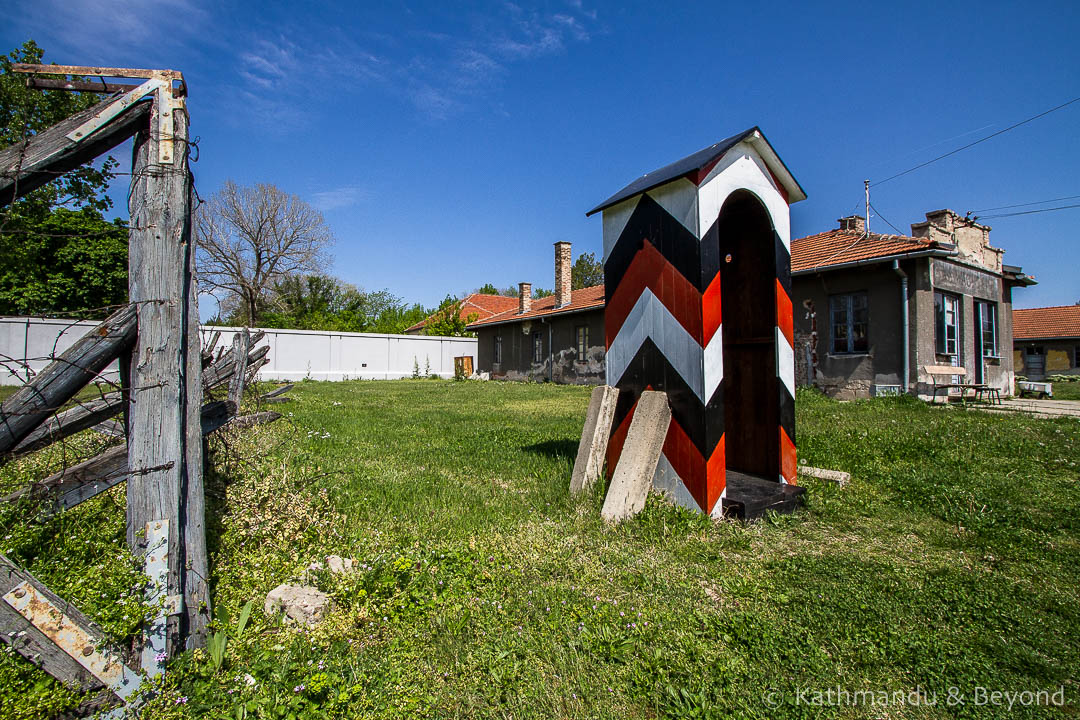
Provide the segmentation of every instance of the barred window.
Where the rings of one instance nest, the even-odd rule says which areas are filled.
[[[832,352],[836,354],[868,353],[868,294],[864,291],[832,296],[830,300],[832,335]]]
[[[588,326],[578,326],[576,329],[577,353],[577,360],[580,362],[585,362],[588,348]]]

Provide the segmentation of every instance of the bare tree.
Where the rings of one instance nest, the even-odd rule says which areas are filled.
[[[256,322],[275,282],[296,274],[321,272],[327,261],[327,253],[335,238],[320,212],[297,196],[288,194],[272,184],[258,184],[253,187],[242,187],[228,179],[219,191],[196,211],[196,229],[200,281],[224,302],[242,307],[249,325]]]

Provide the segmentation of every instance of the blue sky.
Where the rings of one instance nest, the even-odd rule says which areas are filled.
[[[1080,5],[1073,3],[755,3],[608,4],[579,0],[539,3],[221,3],[204,0],[17,0],[0,31],[4,52],[33,37],[46,51],[46,60],[66,64],[169,68],[185,73],[194,135],[199,137],[198,190],[209,197],[227,177],[243,184],[271,182],[319,207],[337,236],[332,273],[365,289],[384,289],[427,306],[487,282],[552,287],[552,242],[568,239],[578,252],[601,253],[601,220],[583,213],[633,179],[738,131],[758,124],[810,196],[792,208],[793,238],[832,228],[837,218],[861,209],[863,179],[879,180],[1080,95]],[[1080,102],[873,190],[872,201],[883,217],[906,232],[930,210],[948,207],[960,212],[1080,194]],[[1005,261],[1035,275],[1041,284],[1014,293],[1017,308],[1080,301],[1076,233],[1080,208],[992,220],[991,241],[1006,249]],[[872,230],[891,231],[882,219],[871,218]]]

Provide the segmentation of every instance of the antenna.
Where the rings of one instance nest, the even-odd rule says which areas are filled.
[[[870,232],[870,202],[869,191],[870,181],[868,180],[864,180],[865,201],[865,233],[867,237]]]

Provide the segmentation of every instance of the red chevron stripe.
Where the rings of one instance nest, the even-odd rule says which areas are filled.
[[[789,345],[794,349],[793,328],[793,310],[792,301],[778,279],[775,282],[775,290],[777,314],[777,326],[788,341]]]
[[[651,290],[675,318],[700,345],[702,338],[701,297],[696,288],[646,239],[623,275],[605,309],[605,325],[606,347],[610,348],[625,320],[646,287]]]
[[[781,474],[789,484],[796,484],[796,448],[794,444],[790,439],[784,429],[779,427]]]
[[[607,469],[607,474],[610,479],[613,475],[621,454],[637,403],[635,403],[626,416],[610,437],[606,453]]]
[[[716,503],[720,498],[726,486],[726,465],[725,436],[722,434],[707,463],[707,508],[705,512],[711,514]]]
[[[705,508],[708,501],[705,460],[680,425],[673,419],[669,426],[663,449],[663,453],[700,508]]]
[[[717,272],[702,296],[703,334],[703,345],[707,345],[721,325],[722,320],[721,313],[721,273]]]

